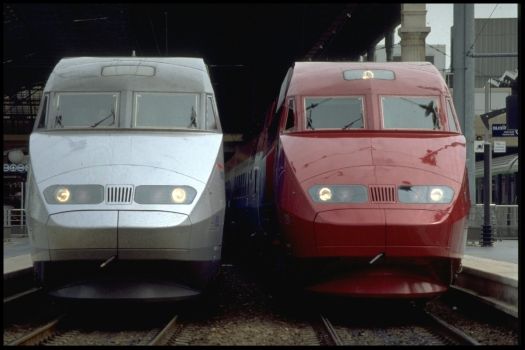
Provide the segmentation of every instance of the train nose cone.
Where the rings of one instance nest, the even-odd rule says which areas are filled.
[[[291,165],[298,182],[302,183],[315,177],[327,176],[326,181],[334,181],[334,178],[343,178],[344,174],[337,171],[357,167],[368,167],[373,165],[373,161],[371,151],[371,139],[364,137],[349,138],[342,133],[328,133],[314,136],[295,136],[285,135],[281,137],[284,153],[284,157],[286,157]]]
[[[112,165],[124,165],[132,167],[141,166],[149,170],[160,169],[179,174],[192,178],[202,183],[206,183],[221,148],[222,140],[222,134],[194,133],[185,133],[181,132],[175,137],[169,133],[156,133],[152,137],[151,133],[139,133],[135,131],[121,130],[117,133],[107,134],[96,132],[84,132],[66,131],[59,133],[33,133],[30,138],[31,166],[40,181],[81,169],[94,169],[106,166],[106,171],[112,173]],[[142,176],[154,178],[151,173],[147,173]]]
[[[382,209],[342,209],[340,210],[331,210],[318,213],[315,219],[314,224],[315,239],[318,249],[326,251],[337,250],[343,250],[351,255],[366,256],[376,255],[383,250],[385,241],[385,217]]]

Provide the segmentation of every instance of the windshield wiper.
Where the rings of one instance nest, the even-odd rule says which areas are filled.
[[[190,128],[192,127],[195,128],[197,127],[196,120],[196,113],[194,108],[192,105],[190,121],[190,125],[187,127]]]
[[[432,100],[427,104],[429,105],[419,104],[417,103],[408,99],[401,97],[401,99],[416,105],[420,107],[425,110],[425,117],[428,117],[431,113],[432,115],[433,127],[434,130],[440,128],[439,118],[437,116],[437,109],[435,105],[434,107],[434,101]]]
[[[361,116],[354,120],[342,127],[342,130],[344,130],[351,127],[352,125],[358,121],[362,120],[362,114]]]
[[[306,110],[310,110],[315,108],[321,104],[333,99],[334,98],[327,98],[323,100],[321,100],[321,101],[317,103],[313,103],[309,105],[306,109]]]
[[[432,114],[432,118],[434,127],[434,129],[438,129],[440,128],[439,119],[437,116],[437,108],[438,107],[434,106],[434,102],[431,100],[428,106],[426,106],[425,111],[425,115],[427,118],[429,114]]]
[[[110,125],[114,124],[115,120],[115,115],[113,110],[112,109],[110,114],[99,121],[89,127],[95,128],[103,122],[111,117],[113,117],[113,119],[111,123],[108,125]]]
[[[418,104],[421,108],[425,109],[425,117],[427,117],[431,114],[432,114],[433,128],[434,130],[440,128],[439,119],[437,116],[437,109],[435,105],[434,107],[434,102],[435,101],[431,100],[428,105],[422,105]]]
[[[308,111],[307,122],[307,128],[314,130],[314,128],[312,124],[312,119],[311,114],[312,110],[311,109]]]
[[[334,99],[332,98],[327,98],[323,100],[322,100],[317,103],[313,103],[309,105],[306,109],[308,111],[307,122],[307,128],[314,130],[314,128],[312,124],[312,118],[311,116],[312,110],[321,104],[328,101]]]
[[[58,127],[56,126],[58,125],[62,128],[63,128],[62,121],[62,116],[60,115],[56,115],[54,122],[54,128]]]

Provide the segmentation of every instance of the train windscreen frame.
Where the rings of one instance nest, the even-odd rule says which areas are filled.
[[[409,96],[390,95],[386,96],[381,96],[382,124],[384,129],[404,129],[427,130],[435,130],[442,131],[443,127],[440,122],[438,106],[438,97],[434,96]]]
[[[148,92],[135,92],[133,99],[134,103],[133,122],[133,126],[139,128],[181,129],[194,129],[198,130],[202,129],[198,111],[199,105],[199,94],[195,93]]]
[[[118,114],[119,92],[58,92],[53,95],[52,111],[50,115],[55,116],[48,120],[47,129],[53,129],[76,128],[115,128],[118,124]]]
[[[306,122],[306,130],[329,129],[361,129],[365,127],[364,112],[364,98],[361,96],[313,96],[304,98],[304,107]]]

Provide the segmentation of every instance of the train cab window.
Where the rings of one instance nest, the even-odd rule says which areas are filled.
[[[440,130],[442,129],[439,118],[439,114],[437,108],[437,99],[433,97],[389,96],[382,96],[382,102],[383,124],[385,129],[417,129]]]
[[[47,116],[48,98],[50,97],[46,94],[43,101],[42,106],[39,117],[37,127],[36,125],[36,129],[40,129],[45,128]]]
[[[135,93],[134,104],[134,127],[157,128],[176,128],[201,129],[201,124],[197,114],[198,99],[198,95],[189,93],[151,93],[142,92]]]
[[[208,95],[206,99],[206,113],[205,117],[206,123],[206,130],[217,130],[217,121],[216,123],[217,117],[216,112],[213,103],[213,97]]]
[[[285,128],[286,131],[293,131],[295,128],[295,106],[294,99],[289,99],[288,102],[288,107],[286,123]]]
[[[307,97],[305,100],[306,130],[325,129],[358,129],[364,127],[363,112],[363,97]]]
[[[452,109],[451,101],[447,99],[447,122],[448,120],[449,131],[456,132],[458,132],[458,129],[455,122],[455,118]]]
[[[76,128],[115,127],[117,116],[118,93],[98,92],[94,93],[88,92],[76,92],[72,93],[69,92],[65,93],[55,93],[53,107],[54,116],[52,114],[47,123],[49,129]]]

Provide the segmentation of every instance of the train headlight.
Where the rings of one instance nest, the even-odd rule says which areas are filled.
[[[98,204],[103,202],[104,194],[103,185],[53,185],[48,187],[44,191],[44,198],[48,204]]]
[[[328,201],[332,199],[332,191],[329,189],[331,188],[323,187],[318,191],[318,193],[319,199],[324,202]]]
[[[400,202],[405,203],[418,203],[435,204],[449,203],[453,200],[454,192],[450,187],[446,186],[400,186],[398,189],[398,197]]]
[[[179,204],[184,203],[186,200],[187,196],[185,188],[177,187],[171,192],[171,197],[174,203]]]
[[[442,199],[444,194],[442,189],[440,188],[432,188],[430,194],[430,198],[432,202],[440,202]]]
[[[366,187],[359,185],[316,185],[311,187],[308,191],[311,197],[315,202],[328,203],[362,203],[368,201],[368,196]]]
[[[180,186],[158,185],[143,185],[135,187],[135,194],[134,201],[139,204],[191,204],[198,193],[195,189],[189,186]]]
[[[69,201],[70,197],[70,192],[67,188],[63,187],[59,187],[55,192],[55,198],[58,202],[63,203],[65,203]]]

